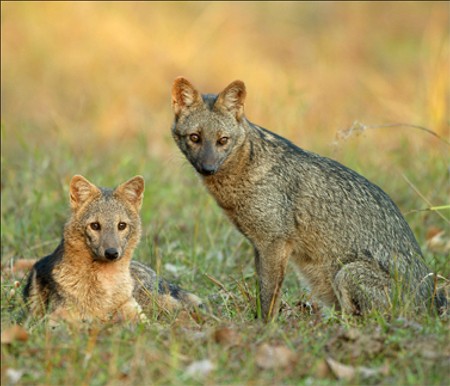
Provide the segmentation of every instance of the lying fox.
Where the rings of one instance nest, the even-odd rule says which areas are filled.
[[[77,321],[107,320],[145,321],[146,317],[142,310],[153,303],[170,310],[183,305],[201,306],[201,299],[158,277],[152,269],[131,259],[141,236],[141,223],[139,214],[142,204],[144,189],[144,179],[139,175],[113,189],[101,188],[95,186],[82,176],[77,175],[72,178],[70,185],[70,202],[72,214],[65,226],[63,239],[54,252],[38,261],[33,267],[24,290],[24,296],[31,313],[37,317],[49,312],[50,318]]]

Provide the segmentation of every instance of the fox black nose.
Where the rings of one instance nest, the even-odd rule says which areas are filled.
[[[200,173],[203,175],[212,175],[216,173],[217,169],[214,165],[202,165],[200,168]]]
[[[107,248],[105,251],[105,256],[107,259],[112,261],[117,259],[119,257],[119,253],[117,249],[115,248]]]

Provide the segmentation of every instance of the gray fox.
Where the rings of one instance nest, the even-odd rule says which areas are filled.
[[[129,321],[148,320],[142,310],[153,303],[169,309],[185,304],[197,306],[201,306],[201,299],[158,277],[152,269],[132,259],[133,253],[141,237],[141,222],[139,213],[141,208],[144,190],[144,179],[139,175],[113,189],[97,187],[78,174],[72,178],[70,185],[70,202],[72,213],[65,226],[63,239],[54,252],[35,263],[29,276],[23,294],[31,313],[38,317],[49,311],[51,320],[66,319],[70,321],[91,321],[124,320]]]
[[[373,309],[389,311],[395,293],[400,292],[402,301],[408,302],[415,308],[424,308],[432,301],[438,308],[446,306],[445,294],[435,292],[433,276],[425,264],[419,247],[410,228],[397,207],[386,193],[359,174],[335,161],[301,149],[286,139],[250,122],[244,115],[245,84],[237,79],[217,95],[209,94],[202,95],[182,76],[174,81],[172,92],[172,105],[175,117],[172,129],[172,135],[179,148],[200,175],[206,187],[237,228],[254,246],[256,271],[258,277],[262,315],[267,321],[278,313],[281,289],[289,258],[293,261],[300,275],[321,303],[339,309],[348,314],[366,314]]]

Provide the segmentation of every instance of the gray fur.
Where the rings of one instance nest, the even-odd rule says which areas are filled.
[[[434,293],[433,276],[425,264],[420,249],[410,228],[397,207],[387,194],[364,177],[335,161],[301,149],[285,139],[248,121],[243,114],[243,106],[246,93],[243,82],[235,81],[219,94],[211,108],[212,97],[202,97],[185,78],[178,78],[174,83],[172,101],[176,119],[171,131],[179,148],[202,176],[204,183],[217,202],[236,226],[253,244],[255,251],[255,263],[260,285],[260,293],[263,316],[268,319],[276,314],[279,303],[279,295],[289,258],[293,262],[317,299],[326,305],[354,314],[366,313],[373,309],[388,311],[395,296],[415,309],[428,309]],[[439,308],[445,306],[445,297],[440,294],[434,301]],[[192,132],[200,136],[200,142],[191,142]],[[228,138],[225,146],[219,144],[218,140],[224,137]]]

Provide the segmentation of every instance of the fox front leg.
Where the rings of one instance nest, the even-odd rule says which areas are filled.
[[[143,311],[141,307],[133,297],[123,304],[116,314],[116,319],[119,321],[127,321],[133,323],[141,322],[142,323],[148,323],[149,321]]]
[[[269,322],[278,314],[281,297],[280,296],[281,288],[284,280],[287,264],[291,250],[287,242],[274,242],[259,248],[255,247],[255,263],[259,284],[259,296],[261,307],[261,311],[262,317],[265,322]]]

